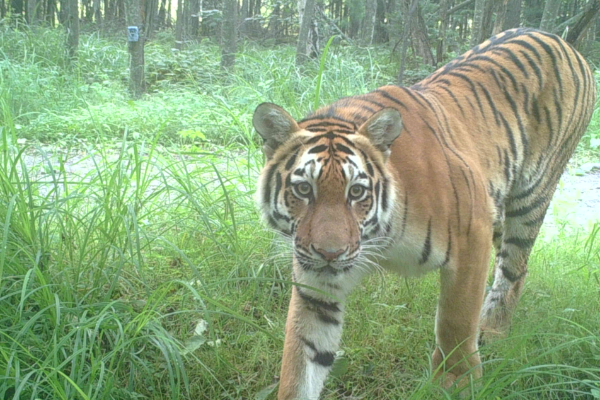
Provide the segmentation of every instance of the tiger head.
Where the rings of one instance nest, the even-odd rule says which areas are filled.
[[[263,150],[267,160],[259,179],[257,195],[257,202],[264,218],[271,227],[292,239],[295,259],[302,270],[331,275],[337,275],[352,268],[363,253],[367,253],[368,244],[388,235],[392,224],[395,191],[392,177],[386,167],[392,142],[399,136],[402,129],[402,121],[399,111],[387,108],[375,113],[358,128],[351,130],[334,127],[328,123],[315,124],[297,123],[282,107],[269,103],[263,103],[257,107],[253,117],[253,125],[264,141]],[[311,129],[316,125],[321,125],[327,128]]]

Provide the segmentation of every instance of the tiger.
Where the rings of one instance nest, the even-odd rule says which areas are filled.
[[[435,321],[435,348],[431,357],[434,376],[443,388],[459,387],[483,375],[478,345],[506,333],[525,281],[529,256],[559,179],[592,117],[597,92],[592,71],[582,56],[560,37],[539,30],[520,28],[502,32],[461,55],[411,87],[387,85],[365,94],[344,98],[318,109],[298,122],[280,106],[266,102],[257,106],[251,122],[262,139],[265,164],[259,175],[256,195],[259,212],[267,224],[292,242],[292,290],[287,318],[278,394],[278,400],[318,399],[339,348],[346,300],[352,289],[372,270],[385,269],[409,277],[439,270],[441,285]],[[493,283],[485,292],[494,248]]]

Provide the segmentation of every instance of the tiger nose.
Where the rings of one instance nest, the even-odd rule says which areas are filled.
[[[343,249],[333,249],[329,248],[325,249],[319,248],[312,246],[313,250],[321,256],[327,261],[333,261],[336,259],[347,250],[347,247]]]

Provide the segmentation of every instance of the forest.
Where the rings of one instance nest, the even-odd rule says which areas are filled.
[[[265,160],[251,118],[257,105],[266,101],[282,105],[295,119],[342,97],[363,94],[385,84],[412,85],[472,47],[505,29],[530,27],[557,34],[578,49],[595,71],[600,63],[600,0],[0,0],[0,399],[236,399],[275,399],[278,385],[286,315],[292,285],[290,244],[262,224],[255,203],[256,181]],[[481,347],[484,376],[471,384],[470,399],[600,399],[600,107],[597,103],[591,123],[562,178],[530,259],[528,279],[508,336]],[[342,344],[322,395],[322,399],[463,399],[458,389],[442,389],[433,377],[428,357],[435,345],[433,330],[439,286],[438,273],[415,280],[375,272],[349,297]]]

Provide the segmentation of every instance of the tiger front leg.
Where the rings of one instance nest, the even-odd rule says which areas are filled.
[[[278,396],[278,400],[317,400],[334,361],[335,355],[339,345],[342,332],[343,303],[330,299],[326,300],[316,292],[302,287],[294,286],[292,292],[286,325],[286,330]]]
[[[482,306],[487,276],[488,262],[491,251],[491,236],[486,228],[472,235],[473,239],[461,245],[452,263],[441,271],[441,290],[436,319],[436,348],[432,356],[433,366],[437,378],[442,379],[442,386],[448,388],[455,384],[459,387],[464,387],[469,381],[469,375],[476,379],[481,376],[481,362],[478,350],[478,338],[480,310]]]

